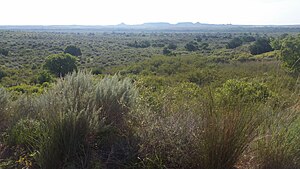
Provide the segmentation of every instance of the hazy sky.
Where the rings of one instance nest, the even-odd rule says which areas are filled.
[[[0,25],[90,25],[99,25],[118,24],[122,22],[129,24],[138,24],[146,22],[168,22],[172,23],[183,22],[196,22],[222,24],[282,24],[300,24],[300,0],[179,0],[90,0],[0,0],[1,7],[0,10]]]

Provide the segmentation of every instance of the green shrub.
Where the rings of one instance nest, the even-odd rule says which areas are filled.
[[[34,86],[23,84],[15,86],[13,86],[8,88],[9,91],[12,91],[18,94],[22,94],[27,93],[27,94],[38,93],[42,93],[43,89],[39,87],[35,86]]]
[[[25,147],[29,149],[30,150],[34,150],[35,144],[36,142],[41,136],[44,131],[42,124],[42,123],[36,120],[30,119],[20,119],[12,128],[9,132],[9,136],[8,140],[11,145],[20,145]]]
[[[237,37],[233,39],[226,44],[226,48],[229,49],[233,49],[238,47],[242,45],[243,43],[243,42],[239,37],[238,39]]]
[[[48,70],[52,73],[58,77],[62,76],[62,77],[69,73],[70,73],[77,70],[77,67],[76,62],[77,58],[69,54],[65,54],[61,53],[62,54],[57,54],[51,55],[48,57],[46,59],[44,66],[44,68]]]
[[[45,132],[40,141],[36,143],[38,147],[37,152],[36,160],[39,166],[46,169],[70,167],[81,168],[86,168],[89,164],[89,155],[90,148],[88,142],[89,141],[88,137],[91,131],[95,129],[97,124],[96,117],[99,113],[98,109],[95,109],[93,105],[93,98],[94,87],[91,74],[79,71],[78,73],[74,73],[65,77],[64,79],[60,79],[53,87],[44,94],[40,96],[37,100],[40,118],[45,119],[45,124],[47,128],[47,132]]]
[[[122,79],[119,75],[107,76],[100,81],[96,84],[95,97],[96,108],[101,108],[100,120],[103,121],[104,127],[100,128],[100,129],[97,135],[97,142],[101,150],[98,153],[102,160],[105,166],[109,168],[117,168],[126,166],[133,162],[137,160],[137,141],[131,129],[129,120],[130,121],[129,114],[136,105],[136,101],[137,91],[132,82],[129,78]]]
[[[241,100],[246,104],[249,103],[261,102],[265,102],[268,98],[272,96],[271,92],[265,84],[257,82],[248,82],[240,80],[230,79],[225,82],[222,87],[217,89],[219,96],[224,102],[225,100],[224,105],[230,106],[229,104],[233,103],[234,105],[234,101]]]
[[[7,49],[4,49],[0,48],[0,54],[6,56],[8,56],[9,52]]]
[[[43,71],[39,73],[36,78],[36,83],[41,84],[45,83],[46,82],[51,83],[53,80],[54,79],[50,73],[46,71]]]
[[[131,107],[134,106],[135,100],[137,93],[136,89],[135,88],[132,84],[132,82],[129,78],[121,79],[119,75],[115,75],[111,77],[108,76],[104,77],[101,81],[97,83],[95,92],[96,98],[95,97],[96,104],[98,108],[101,108],[101,113],[104,118],[105,116],[105,120],[107,124],[110,124],[118,126],[121,128],[124,118],[130,110]]]
[[[264,38],[260,38],[256,40],[249,48],[251,54],[254,55],[260,54],[272,51],[273,50],[268,39]]]
[[[70,54],[74,56],[81,56],[82,55],[81,50],[81,49],[75,46],[71,45],[69,46],[68,46],[65,48],[64,53],[66,53]]]
[[[216,96],[212,93],[201,91],[198,87],[190,85],[182,85],[181,87],[170,89],[168,95],[163,99],[163,109],[159,112],[155,112],[143,107],[137,111],[138,123],[137,133],[141,140],[140,149],[141,166],[145,168],[149,167],[158,168],[183,168],[216,169],[233,168],[239,160],[252,141],[256,138],[260,124],[262,123],[266,116],[263,112],[263,108],[260,104],[250,105],[245,104],[241,101],[237,102],[232,100],[236,106],[227,109],[222,103],[224,101],[216,99]]]
[[[281,55],[280,58],[283,63],[283,66],[288,70],[291,72],[298,73],[296,74],[300,73],[300,35],[296,36],[298,37],[289,37],[283,40],[280,51]]]
[[[46,122],[47,130],[40,138],[40,139],[37,143],[37,152],[36,159],[37,163],[40,167],[45,169],[62,168],[66,168],[70,167],[77,168],[86,168],[89,166],[90,154],[90,150],[88,137],[91,132],[91,117],[90,112],[84,110],[79,112],[72,111],[60,112],[58,116],[50,119]]]
[[[260,132],[260,136],[254,144],[253,148],[255,151],[256,161],[259,165],[258,169],[295,169],[300,168],[300,148],[299,143],[300,139],[299,136],[300,128],[299,107],[299,103],[294,106],[286,110],[281,110],[281,112],[274,112],[270,113]]]
[[[8,117],[8,110],[7,112],[9,102],[10,100],[10,96],[8,92],[3,88],[0,87],[0,122],[1,120],[0,127],[0,131],[2,130],[2,126],[3,128],[6,124],[6,122],[8,118],[7,115]]]
[[[4,71],[0,69],[0,81],[3,77],[7,76],[7,73]]]
[[[188,51],[195,51],[199,50],[199,47],[197,42],[192,41],[190,42],[185,45],[185,49]]]

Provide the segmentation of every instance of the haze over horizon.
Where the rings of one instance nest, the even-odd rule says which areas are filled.
[[[162,1],[158,0],[128,0],[124,1],[118,0],[105,0],[101,1],[97,0],[46,0],[42,1],[38,0],[5,0],[1,2],[2,8],[0,11],[0,25],[116,25],[122,23],[132,25],[152,22],[166,22],[174,24],[180,22],[196,22],[212,24],[256,25],[295,25],[300,24],[300,0],[229,0],[225,1],[221,0],[194,0],[176,1],[166,0]]]

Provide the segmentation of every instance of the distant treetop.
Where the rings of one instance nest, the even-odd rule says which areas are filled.
[[[71,46],[68,46],[65,48],[64,53],[66,53],[70,54],[74,56],[81,56],[82,55],[81,50],[81,49],[73,45],[69,45]]]

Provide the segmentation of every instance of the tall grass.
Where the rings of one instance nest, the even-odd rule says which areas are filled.
[[[42,136],[37,142],[36,147],[37,151],[36,160],[41,168],[91,168],[91,160],[96,161],[100,161],[101,166],[118,166],[122,165],[133,156],[133,136],[127,124],[127,117],[131,107],[134,105],[134,98],[136,94],[136,90],[129,79],[122,79],[117,75],[109,77],[105,77],[98,82],[94,81],[93,77],[90,73],[78,71],[79,72],[68,75],[63,79],[61,79],[50,89],[36,99],[38,114],[38,118],[46,124],[47,129]]]
[[[137,94],[137,92],[129,78],[121,79],[120,76],[116,75],[111,77],[108,76],[103,78],[96,86],[95,95],[96,95],[95,100],[97,107],[101,108],[101,115],[105,118],[105,122],[108,124],[113,125],[119,128],[125,127],[124,126],[124,118],[130,110],[130,108],[134,105]]]
[[[257,164],[257,168],[262,169],[295,169],[300,168],[300,144],[299,146],[300,139],[299,135],[300,131],[300,118],[299,114],[300,110],[299,103],[294,104],[296,105],[284,110],[280,110],[280,112],[274,112],[268,116],[268,119],[262,127],[261,131],[260,136],[254,144],[256,150]]]
[[[0,87],[0,123],[1,121],[0,126],[0,131],[2,131],[5,127],[8,116],[8,108],[10,107],[8,107],[10,96],[8,92],[3,88]]]
[[[141,140],[140,149],[141,166],[144,168],[150,167],[157,168],[188,168],[211,169],[229,169],[234,168],[250,144],[257,136],[259,127],[265,118],[265,114],[262,109],[265,104],[253,103],[244,104],[242,100],[238,103],[236,98],[234,103],[227,107],[223,104],[224,100],[221,99],[212,92],[200,91],[200,93],[193,95],[190,99],[191,93],[185,92],[175,92],[168,97],[162,96],[165,99],[163,112],[154,112],[148,109],[142,108],[136,112],[139,118],[137,132]],[[182,99],[174,99],[175,98],[184,98]]]
[[[132,163],[136,159],[137,151],[137,144],[136,139],[133,134],[131,129],[129,119],[130,121],[129,115],[136,103],[137,90],[136,89],[129,78],[122,78],[118,75],[111,76],[113,77],[107,76],[100,81],[96,84],[95,95],[95,107],[101,109],[99,117],[102,123],[102,128],[99,128],[97,135],[97,143],[99,147],[98,154],[101,158],[105,166],[109,168],[124,168],[128,163]]]
[[[88,137],[95,128],[97,124],[96,117],[99,112],[93,105],[93,96],[94,86],[92,76],[88,73],[80,71],[67,76],[63,79],[60,79],[54,87],[38,98],[38,108],[40,116],[43,120],[47,127],[47,129],[41,138],[37,143],[37,154],[36,159],[40,167],[45,169],[49,168],[88,168],[89,156]]]

